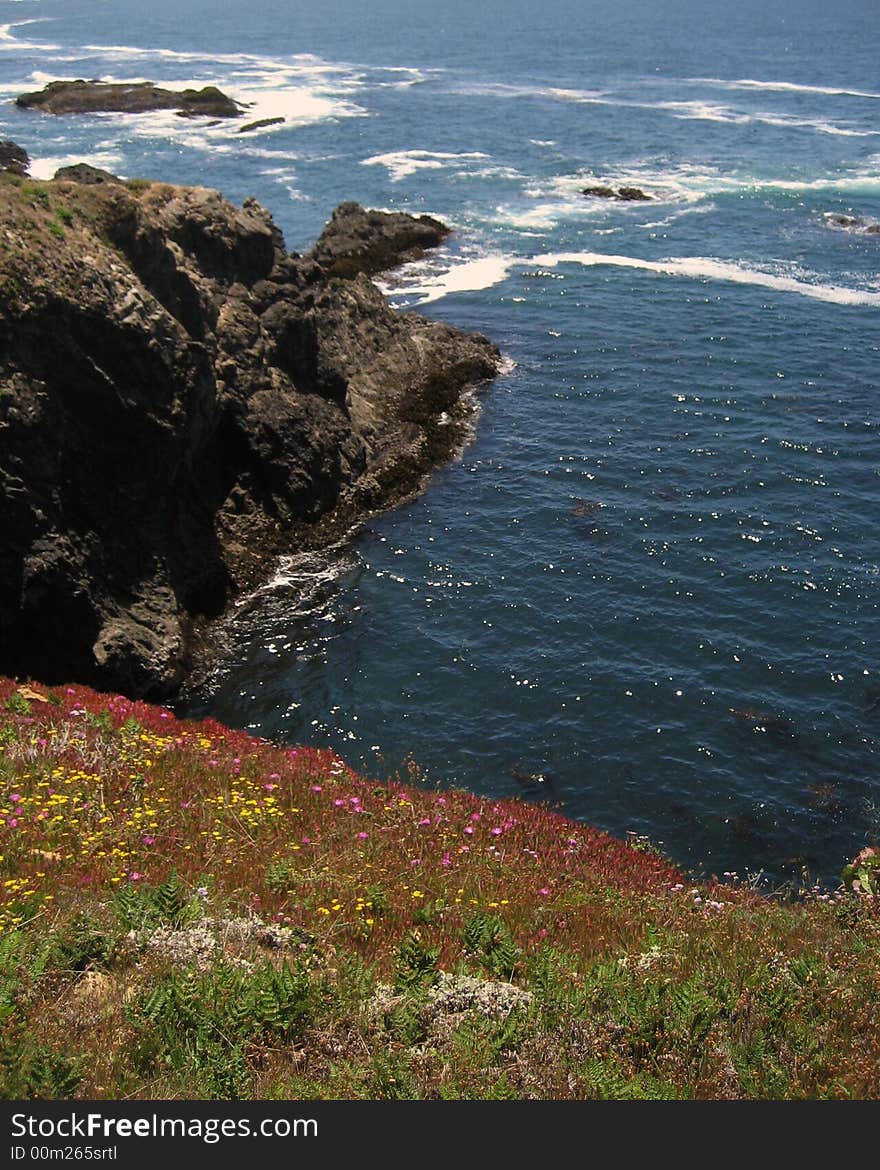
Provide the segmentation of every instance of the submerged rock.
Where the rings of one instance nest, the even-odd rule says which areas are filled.
[[[138,113],[167,109],[188,117],[201,115],[217,118],[242,116],[243,107],[213,86],[206,86],[199,90],[189,88],[182,91],[175,91],[163,89],[150,82],[110,83],[79,79],[52,81],[43,90],[20,95],[16,99],[16,106],[56,115],[111,112]]]
[[[236,208],[213,190],[139,181],[113,182],[78,167],[73,175],[42,184],[39,200],[0,174],[0,436],[0,670],[53,682],[76,680],[136,695],[169,696],[190,671],[211,624],[236,596],[266,579],[278,554],[329,544],[368,516],[418,491],[431,469],[461,445],[474,409],[466,389],[496,373],[500,354],[486,338],[392,309],[366,275],[337,280],[315,260],[289,255],[269,213],[253,199]]]
[[[449,227],[426,214],[416,218],[404,213],[366,210],[355,202],[345,202],[336,209],[309,256],[330,274],[349,277],[360,273],[373,274],[421,257],[425,251],[440,244],[451,232]]]
[[[239,127],[237,132],[240,134],[251,132],[274,125],[285,123],[286,118],[280,115],[275,117],[269,117],[253,121]]]

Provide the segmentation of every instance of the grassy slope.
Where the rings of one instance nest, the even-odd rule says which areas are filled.
[[[783,903],[731,886],[696,887],[658,855],[522,802],[363,781],[330,752],[283,748],[213,724],[180,722],[168,711],[78,687],[48,689],[3,679],[0,683],[0,1068],[5,1096],[296,1098],[482,1097],[876,1097],[880,1091],[880,919],[874,898],[842,891]]]

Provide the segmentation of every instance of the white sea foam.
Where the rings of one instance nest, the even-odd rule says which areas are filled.
[[[880,131],[840,125],[823,118],[801,118],[791,115],[768,112],[740,110],[727,106],[700,100],[686,100],[648,102],[609,93],[602,90],[588,90],[508,84],[483,83],[455,90],[460,95],[506,98],[523,97],[541,97],[549,100],[665,111],[679,119],[709,121],[734,124],[762,124],[794,129],[805,129],[836,136],[857,137],[874,136]],[[840,94],[869,98],[880,96],[872,92],[814,87],[797,86],[792,83],[723,82],[719,79],[687,79],[734,89],[757,88]]]
[[[525,180],[526,176],[515,167],[497,164],[493,164],[483,167],[474,167],[470,165],[453,173],[455,177],[471,179],[476,178],[494,178],[515,181]]]
[[[371,80],[372,86],[379,88],[406,89],[426,83],[434,76],[441,74],[444,70],[438,69],[422,70],[418,68],[395,66],[376,67]],[[395,79],[388,81],[376,79],[385,74],[390,74]],[[393,75],[402,75],[399,79]]]
[[[780,191],[803,192],[839,192],[857,195],[880,194],[880,154],[864,160],[860,169],[807,179],[726,173],[710,166],[689,164],[667,167],[658,159],[634,160],[614,172],[602,173],[579,172],[573,175],[563,175],[525,185],[522,194],[535,201],[530,205],[502,204],[497,209],[497,221],[519,229],[548,230],[565,221],[616,219],[626,215],[626,221],[643,228],[663,227],[675,217],[712,211],[714,197],[742,192]],[[586,198],[581,194],[584,186],[638,186],[652,197],[649,203]],[[677,208],[667,218],[658,218],[654,209],[671,204]],[[637,221],[646,214],[650,217],[643,224]]]
[[[705,198],[726,189],[738,189],[741,185],[708,168],[686,165],[666,169],[653,159],[630,162],[613,173],[596,173],[584,171],[531,182],[523,187],[523,195],[536,201],[530,206],[503,204],[497,207],[497,222],[523,230],[549,230],[564,221],[597,220],[626,216],[628,220],[642,215],[659,205],[669,204],[686,205],[686,209],[695,211]],[[650,202],[588,198],[583,195],[584,188],[597,185],[616,187],[639,186],[650,196]]]
[[[248,106],[248,120],[278,117],[284,117],[286,125],[301,125],[330,119],[367,116],[368,111],[356,104],[319,91],[310,86],[274,88],[241,88],[236,98]],[[280,129],[280,125],[269,129]]]
[[[56,51],[61,47],[57,44],[31,41],[25,40],[15,35],[12,30],[34,24],[43,23],[53,18],[47,17],[36,17],[7,23],[0,25],[0,51],[19,51],[23,49],[46,51]]]
[[[319,58],[309,54],[296,55],[284,60],[271,58],[258,54],[242,52],[241,53],[209,54],[203,51],[169,49],[161,47],[151,47],[91,43],[81,46],[83,50],[100,56],[106,59],[114,58],[125,59],[137,58],[144,59],[173,60],[183,62],[212,62],[219,65],[256,65],[261,67],[282,65],[304,64],[338,70],[341,66],[330,66]]]
[[[84,162],[96,167],[118,173],[115,169],[121,164],[122,160],[118,154],[107,152],[85,154],[81,153],[72,155],[52,157],[46,156],[32,159],[29,168],[29,174],[33,179],[50,180],[58,169]]]
[[[329,586],[335,585],[341,576],[350,571],[359,563],[357,555],[342,547],[335,546],[324,552],[296,554],[280,557],[274,575],[266,584],[255,590],[255,594],[284,587],[294,586],[303,591],[303,600],[308,603]]]
[[[39,70],[34,70],[29,75],[28,79],[35,87],[43,87],[57,78],[57,74],[46,72]]]
[[[411,265],[394,274],[394,283],[379,282],[380,289],[391,299],[405,297],[408,303],[415,305],[423,305],[440,299],[452,293],[483,290],[498,284],[506,278],[510,270],[521,261],[512,255],[489,254],[465,259],[439,271],[431,265]]]
[[[838,191],[859,194],[875,194],[880,192],[880,173],[876,170],[831,175],[808,180],[793,179],[768,179],[760,178],[739,180],[734,186],[738,189],[756,190],[773,189],[791,191]]]
[[[764,112],[752,112],[739,110],[726,106],[694,100],[690,101],[668,101],[656,103],[656,108],[670,111],[675,118],[738,124],[760,124],[793,129],[807,129],[826,134],[848,137],[865,137],[876,136],[880,131],[854,128],[837,124],[822,118],[800,118],[793,115]]]
[[[286,121],[254,132],[260,134],[331,119],[366,116],[369,112],[352,100],[352,95],[368,86],[367,72],[350,64],[329,62],[310,53],[277,58],[247,52],[213,55],[198,51],[124,45],[87,44],[76,51],[72,59],[81,60],[84,54],[93,54],[96,59],[90,74],[105,81],[124,82],[155,79],[155,64],[172,62],[190,67],[192,72],[175,80],[164,76],[161,85],[165,88],[199,88],[208,84],[219,84],[236,100],[247,106],[248,121],[282,117]],[[139,114],[138,135],[175,131],[192,146],[213,145],[216,139],[237,133],[238,124],[227,120],[206,135],[204,121],[188,122],[182,119],[149,122]],[[24,43],[12,37],[13,24],[0,26],[0,47],[20,48]],[[399,72],[408,84],[422,78],[420,71],[394,67],[390,70],[379,68],[378,73]],[[35,84],[44,84],[58,74],[33,73]],[[126,66],[125,76],[114,76],[112,70],[114,61]]]
[[[586,207],[592,214],[597,211],[638,212],[646,207],[647,203],[584,198],[583,188],[597,185],[614,187],[635,186],[643,189],[653,203],[692,204],[724,188],[730,181],[729,176],[722,175],[717,169],[687,163],[669,167],[663,159],[633,159],[612,172],[595,172],[583,170],[571,175],[560,176],[525,187],[525,193],[537,198],[553,197],[574,205]]]
[[[363,160],[361,166],[380,165],[386,167],[393,182],[397,182],[423,169],[437,170],[449,167],[457,163],[488,159],[489,156],[482,152],[442,152],[423,150],[403,150],[372,156]]]
[[[543,202],[520,211],[505,205],[499,205],[496,210],[498,223],[531,232],[538,230],[549,231],[561,220],[574,218],[586,211],[582,203],[568,202]]]
[[[590,103],[604,98],[604,90],[587,90],[525,84],[482,82],[478,82],[455,87],[451,91],[459,96],[474,97],[495,97],[503,99],[520,98],[542,98],[557,101],[580,103]]]
[[[716,205],[710,202],[697,205],[685,207],[673,212],[661,220],[651,221],[636,225],[643,230],[653,230],[667,227],[678,220],[686,216],[710,213],[716,210]]]
[[[843,137],[860,137],[877,135],[880,131],[838,124],[823,118],[801,118],[791,115],[768,112],[741,110],[707,101],[691,100],[648,102],[611,94],[605,91],[488,83],[472,86],[454,91],[465,96],[486,96],[503,98],[520,97],[538,97],[558,101],[664,111],[679,119],[709,121],[742,125],[754,123],[794,129],[803,129]],[[808,89],[793,85],[743,82],[726,84],[729,88]],[[848,93],[853,96],[876,97],[880,95],[862,91],[834,90],[814,87],[818,93]]]
[[[257,149],[249,144],[269,133],[338,118],[365,116],[367,111],[352,103],[303,86],[274,89],[234,89],[226,85],[225,92],[248,108],[241,119],[180,118],[174,111],[157,111],[135,114],[106,114],[98,116],[123,123],[131,134],[143,138],[178,139],[191,148],[218,152],[255,153]],[[282,117],[284,122],[239,136],[239,128],[247,122]],[[163,86],[175,89],[194,85],[191,81],[185,82],[163,82]],[[290,151],[277,151],[277,157],[290,158]]]
[[[664,275],[684,277],[706,281],[717,281],[762,287],[775,291],[793,293],[833,304],[880,307],[880,292],[848,288],[842,286],[819,283],[803,277],[773,273],[733,262],[703,257],[682,257],[652,261],[634,257],[589,252],[550,253],[533,257],[531,262],[541,267],[552,267],[566,263],[578,264],[586,267],[611,266],[642,270]]]
[[[732,80],[702,77],[684,80],[726,89],[753,89],[786,92],[811,93],[832,96],[843,96],[870,99],[880,99],[880,93],[856,89],[793,83],[781,81],[764,81],[752,79],[738,79]]]

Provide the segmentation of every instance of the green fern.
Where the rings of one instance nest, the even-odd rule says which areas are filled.
[[[681,1095],[673,1085],[656,1078],[645,1075],[628,1075],[614,1065],[594,1060],[585,1063],[581,1070],[582,1083],[587,1095],[593,1099],[608,1100],[664,1100],[679,1099]]]
[[[0,1098],[7,1100],[49,1100],[70,1098],[81,1083],[83,1060],[57,1051],[25,1034],[20,1027],[0,1037]]]
[[[438,974],[439,949],[427,946],[422,942],[420,932],[414,929],[403,940],[398,951],[394,982],[395,990],[406,991],[414,988],[430,986],[436,982]]]
[[[392,1055],[378,1054],[374,1057],[371,1080],[370,1095],[372,1099],[389,1100],[397,1100],[414,1099],[419,1096],[416,1090],[411,1072],[405,1056],[400,1052]]]
[[[160,923],[179,929],[187,925],[200,916],[201,910],[199,899],[189,896],[183,883],[176,873],[172,873],[151,893],[151,901],[154,912]]]
[[[507,1073],[503,1071],[501,1074],[489,1088],[485,1098],[489,1100],[518,1100],[522,1097],[517,1089],[510,1085]]]
[[[518,972],[520,952],[514,941],[510,928],[500,916],[477,911],[462,929],[462,940],[465,946],[489,972],[509,980]]]
[[[427,1035],[427,1031],[423,1017],[418,1004],[407,998],[400,1003],[396,1004],[387,1011],[384,1018],[385,1031],[393,1038],[410,1047],[424,1041]]]
[[[110,962],[115,952],[119,939],[115,931],[109,931],[96,924],[84,913],[76,915],[62,930],[48,937],[47,963],[53,967],[73,972],[80,972],[95,966],[104,966]]]
[[[175,929],[182,929],[201,917],[203,911],[201,899],[191,893],[176,873],[172,873],[155,888],[145,884],[139,887],[129,884],[119,889],[115,894],[114,903],[117,914],[128,929],[146,930],[160,926],[169,926]]]

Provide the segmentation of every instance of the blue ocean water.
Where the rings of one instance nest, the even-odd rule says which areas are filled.
[[[746,0],[735,7],[687,0],[433,2],[256,0],[248,6],[193,0],[0,0],[0,134],[28,147],[37,177],[82,158],[121,174],[216,186],[237,203],[252,194],[271,209],[291,248],[306,250],[341,199],[441,216],[457,230],[437,256],[388,277],[391,302],[491,335],[508,359],[507,371],[484,390],[475,440],[419,499],[373,522],[353,544],[313,560],[292,560],[235,614],[233,654],[192,710],[286,740],[331,745],[372,776],[418,768],[424,782],[495,795],[520,795],[524,776],[546,777],[525,794],[617,834],[646,834],[687,867],[779,880],[803,872],[833,883],[845,861],[880,832],[877,768],[880,727],[880,463],[878,459],[880,306],[880,150],[880,28],[876,0]],[[68,76],[216,85],[284,123],[250,135],[165,114],[57,119],[15,109],[14,95]],[[598,184],[640,186],[651,200],[624,202],[585,197],[582,188]]]

